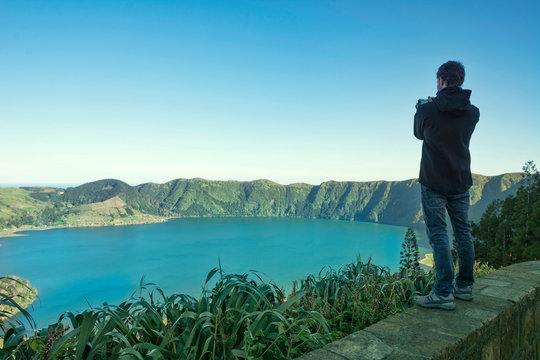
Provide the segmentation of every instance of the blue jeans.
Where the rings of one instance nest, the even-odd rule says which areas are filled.
[[[456,283],[458,287],[472,286],[474,282],[473,270],[475,253],[471,233],[471,227],[468,220],[469,198],[469,191],[456,195],[446,195],[432,190],[421,184],[421,192],[422,204],[427,235],[432,248],[436,274],[434,289],[437,295],[446,296],[453,292],[454,268],[450,245],[447,233],[446,210],[449,214],[456,239],[459,268]]]

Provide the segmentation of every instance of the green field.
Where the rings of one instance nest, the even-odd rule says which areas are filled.
[[[29,195],[34,192],[18,188],[0,188],[0,219],[7,219],[22,212],[37,213],[47,207],[47,203],[36,199]],[[43,188],[44,190],[50,188]]]
[[[60,227],[72,227],[122,225],[148,223],[166,221],[166,217],[148,214],[129,206],[119,197],[115,196],[107,200],[88,204],[75,205],[63,200],[63,189],[40,187],[33,187],[29,188],[0,188],[0,237],[15,236],[17,231],[38,230]]]

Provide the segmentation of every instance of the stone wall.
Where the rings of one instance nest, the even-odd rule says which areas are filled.
[[[402,313],[390,317],[324,347],[301,356],[298,360],[334,360],[419,359],[456,360],[540,359],[540,260],[516,264],[503,268],[483,277],[476,279],[473,292],[475,300],[468,302],[456,299],[456,310],[452,311],[424,308],[415,306]]]

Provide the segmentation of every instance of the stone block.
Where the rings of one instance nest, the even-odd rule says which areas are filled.
[[[296,360],[348,360],[342,356],[330,352],[323,349],[318,349],[320,350],[315,350],[307,353],[295,359]]]
[[[537,295],[535,302],[534,312],[534,316],[535,320],[534,323],[535,332],[540,332],[540,300]],[[539,293],[540,293],[540,291],[536,291]],[[536,290],[540,290],[540,287],[539,289]]]
[[[457,346],[452,348],[448,348],[436,356],[431,359],[435,360],[479,360],[479,355],[477,351],[461,346]]]
[[[528,292],[524,290],[517,287],[510,287],[492,286],[488,286],[480,291],[480,294],[487,296],[490,296],[511,301],[513,302],[517,302],[522,298],[528,294]]]
[[[503,307],[497,309],[496,307],[488,306],[483,306],[479,303],[486,303],[495,298],[484,296],[476,296],[474,304],[467,304],[459,305],[462,309],[461,313],[462,313],[463,318],[468,318],[477,320],[484,324],[488,324],[492,321],[495,321]],[[484,302],[483,299],[490,299]]]
[[[430,328],[407,325],[386,321],[374,324],[364,330],[364,331],[372,333],[387,344],[391,344],[393,348],[409,353],[430,358],[436,355],[447,347],[460,339],[459,335],[453,336],[433,331]],[[426,309],[426,311],[439,312],[438,310],[432,309]]]
[[[349,360],[380,360],[384,359],[392,353],[394,349],[390,346],[384,343],[383,341],[373,334],[365,331],[359,331],[330,344],[326,345],[323,349],[338,355],[340,355]]]
[[[478,349],[473,349],[475,350],[471,350],[471,352],[465,357],[461,360],[477,360],[481,359],[481,354]]]
[[[422,360],[433,359],[428,357],[422,356],[418,354],[413,354],[403,351],[396,349],[395,349],[393,353],[384,359],[387,360]]]
[[[524,346],[525,343],[532,341],[535,331],[534,326],[535,322],[534,313],[534,305],[535,305],[533,301],[528,301],[520,304],[520,310],[519,346]]]
[[[503,287],[507,287],[511,286],[512,283],[506,280],[504,280],[496,279],[492,277],[485,276],[476,280],[475,285],[476,288],[476,284],[481,285],[485,287],[492,286]]]
[[[426,309],[418,307],[412,308],[406,312],[399,318],[392,317],[387,319],[387,321],[398,323],[413,327],[430,329],[432,331],[453,337],[463,337],[473,332],[478,328],[482,326],[482,321],[476,318],[463,316],[465,311],[464,307],[457,307],[455,311],[439,311],[431,309]]]
[[[512,305],[512,302],[506,299],[503,299],[496,297],[487,296],[482,294],[484,290],[492,287],[486,287],[474,293],[474,299],[470,302],[464,302],[460,300],[455,300],[460,304],[469,304],[473,306],[479,306],[484,308],[488,308],[497,311],[499,311],[504,308]]]
[[[488,275],[489,276],[495,278],[505,278],[513,280],[517,279],[532,283],[537,283],[540,279],[540,275],[532,271],[525,269],[521,269],[506,267],[499,270]]]
[[[530,292],[535,290],[536,285],[540,283],[540,277],[532,276],[529,274],[522,274],[510,272],[506,272],[502,270],[493,273],[493,277],[483,280],[491,283],[491,286],[496,286],[507,287],[521,290],[525,292]],[[505,284],[509,282],[509,285]]]
[[[530,261],[513,264],[508,266],[502,269],[515,270],[522,272],[529,272],[540,271],[540,260],[535,260],[537,261]]]
[[[527,345],[520,349],[519,356],[518,354],[517,360],[525,360],[538,359],[537,348],[536,344],[532,343],[528,343]]]
[[[519,346],[519,326],[520,316],[518,306],[513,306],[500,314],[499,321],[499,331],[501,350],[501,359],[510,359],[514,353],[518,350]]]
[[[481,349],[481,353],[480,360],[494,360],[507,359],[505,358],[501,358],[501,340],[496,332],[490,339],[484,343]]]

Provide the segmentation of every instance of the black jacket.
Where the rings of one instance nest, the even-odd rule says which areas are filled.
[[[472,134],[479,119],[479,109],[470,103],[470,91],[452,85],[439,91],[433,101],[419,106],[414,117],[414,134],[418,139],[423,140],[422,155],[419,179],[420,183],[433,190],[450,195],[464,193],[472,186],[472,177],[470,167],[470,160],[469,145]]]

